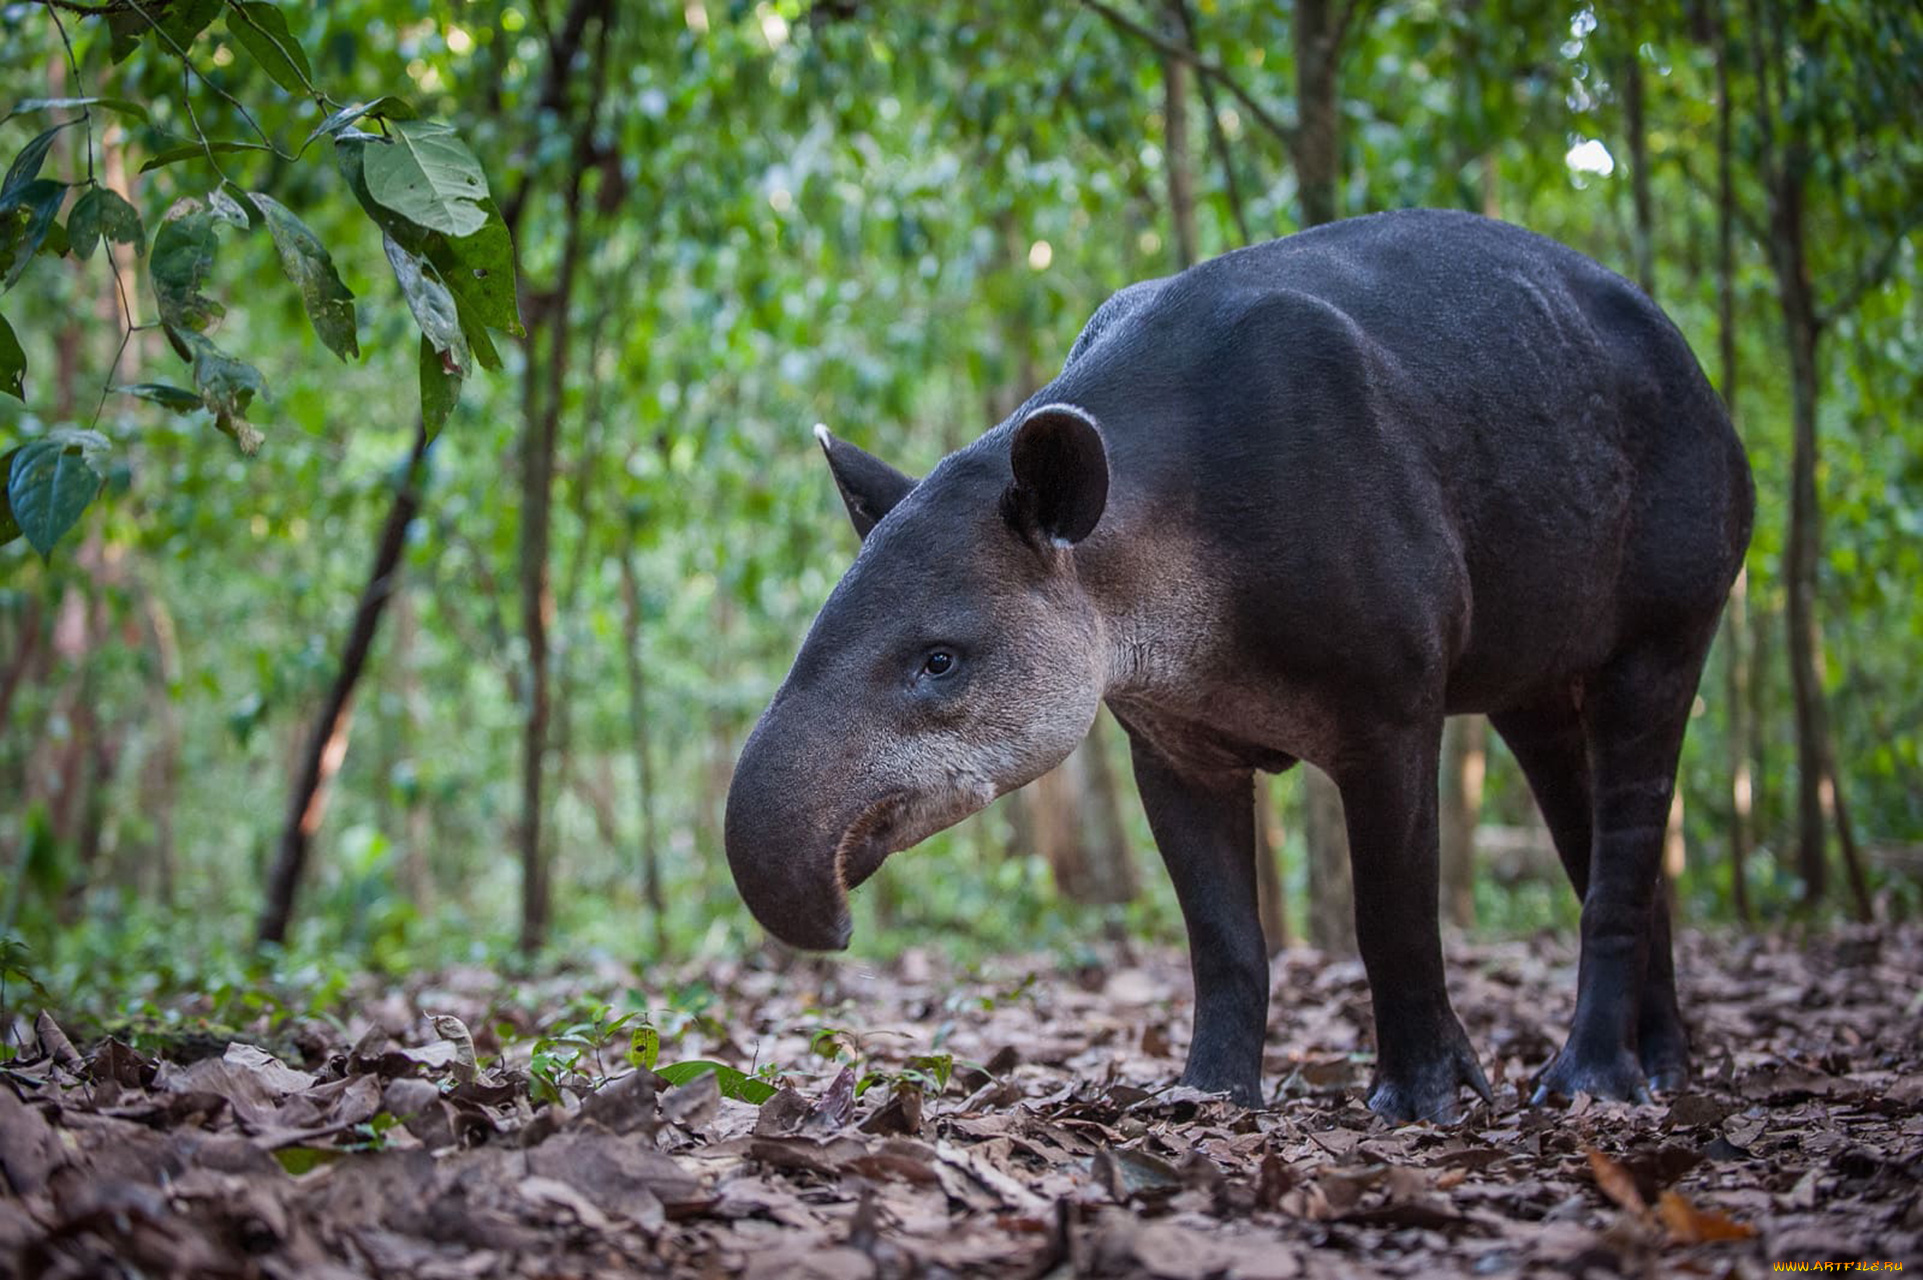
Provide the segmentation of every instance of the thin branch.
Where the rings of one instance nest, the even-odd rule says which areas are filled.
[[[1097,13],[1118,29],[1153,47],[1165,55],[1193,67],[1201,76],[1215,80],[1248,109],[1257,121],[1287,148],[1293,147],[1293,132],[1256,99],[1218,64],[1203,59],[1191,49],[1168,39],[1129,18],[1101,0],[1080,0],[1084,5]]]

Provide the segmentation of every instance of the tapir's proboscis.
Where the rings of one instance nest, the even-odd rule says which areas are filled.
[[[1686,1079],[1688,1043],[1676,993],[1660,855],[1682,741],[1706,653],[1750,536],[1754,494],[1744,449],[1681,333],[1638,287],[1574,251],[1516,227],[1466,214],[1410,210],[1336,222],[1123,289],[1094,313],[1058,376],[1010,417],[917,481],[818,428],[833,476],[863,543],[742,752],[727,802],[726,852],[744,900],[769,932],[799,948],[838,949],[849,941],[847,895],[889,857],[1043,774],[1076,748],[1105,702],[1128,733],[1140,795],[1187,925],[1197,1012],[1183,1083],[1258,1105],[1270,976],[1255,887],[1252,773],[1311,761],[1340,788],[1352,860],[1357,937],[1373,997],[1378,1056],[1368,1105],[1393,1120],[1456,1118],[1463,1085],[1488,1099],[1490,1090],[1446,993],[1438,919],[1438,764],[1445,716],[1485,713],[1520,762],[1582,904],[1577,1003],[1567,1040],[1537,1078],[1537,1093],[1641,1100]]]

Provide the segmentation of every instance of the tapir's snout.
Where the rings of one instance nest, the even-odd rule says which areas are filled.
[[[790,945],[809,950],[841,950],[848,945],[851,929],[841,845],[852,819],[841,821],[841,811],[848,807],[823,794],[823,765],[782,743],[767,721],[775,714],[772,708],[745,745],[731,782],[725,812],[724,841],[733,878],[752,914],[770,933]]]

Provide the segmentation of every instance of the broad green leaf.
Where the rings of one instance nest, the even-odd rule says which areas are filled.
[[[102,488],[101,458],[109,447],[106,439],[97,432],[60,429],[25,444],[13,453],[6,486],[12,517],[28,541],[45,558]]]
[[[9,289],[17,282],[30,260],[47,239],[67,192],[66,185],[50,179],[34,179],[13,190],[8,197],[0,200],[0,272],[4,273],[0,288]]]
[[[431,274],[432,268],[421,258],[405,249],[390,236],[384,238],[384,247],[398,282],[424,336],[431,341],[435,350],[450,356],[453,369],[464,377],[470,366],[469,350],[461,328],[454,298],[444,285]]]
[[[155,236],[149,265],[161,320],[171,328],[202,332],[226,313],[222,305],[198,292],[211,268],[217,243],[214,217],[198,199],[188,198],[179,201],[169,210]]]
[[[287,208],[263,193],[253,193],[253,201],[263,212],[286,275],[299,288],[306,311],[321,341],[342,360],[359,356],[353,295],[337,275],[331,256],[308,227]]]
[[[88,108],[96,106],[144,121],[148,120],[148,111],[143,105],[125,98],[102,96],[82,97],[35,98],[21,101],[8,113],[10,117],[43,110]]]
[[[90,188],[77,199],[68,219],[67,228],[73,252],[81,260],[89,259],[102,236],[117,243],[135,245],[137,253],[145,253],[144,229],[138,210],[116,192],[104,186],[97,185]]]
[[[185,413],[197,411],[205,407],[199,393],[166,384],[149,383],[117,385],[111,389],[117,393],[132,395],[160,405],[176,412]]]
[[[371,144],[364,138],[341,137],[336,140],[337,167],[367,214],[384,233],[410,252],[424,253],[436,234],[385,207],[373,199],[367,188],[365,176],[365,154],[369,145],[387,145],[376,143]]]
[[[170,146],[148,158],[139,168],[142,173],[186,160],[205,158],[209,152],[217,155],[251,151],[270,152],[272,148],[262,144],[217,141],[205,143],[194,141]]]
[[[25,356],[14,331],[4,316],[0,316],[0,391],[24,401],[24,375],[26,367]]]
[[[776,1088],[767,1082],[747,1075],[735,1068],[711,1060],[688,1060],[659,1068],[657,1074],[673,1085],[680,1086],[711,1072],[715,1075],[722,1095],[759,1106],[775,1094]]]
[[[448,419],[458,400],[464,376],[459,369],[450,367],[451,361],[447,353],[438,351],[424,333],[419,341],[419,383],[422,417],[427,436],[430,441],[436,437]]]
[[[221,351],[203,335],[190,331],[170,330],[170,334],[192,354],[194,379],[203,405],[215,415],[215,427],[236,441],[243,453],[251,455],[257,452],[263,440],[261,433],[246,421],[246,410],[256,394],[265,395],[264,383],[256,368]]]
[[[480,229],[468,235],[445,239],[429,246],[427,255],[461,305],[464,323],[472,330],[472,322],[520,336],[525,332],[519,320],[513,244],[506,224],[491,198],[479,202],[487,218]]]
[[[367,188],[374,201],[421,226],[453,236],[470,236],[485,225],[489,216],[479,203],[490,195],[480,164],[449,124],[437,120],[396,123],[396,140],[386,144],[367,144],[362,163]]]
[[[369,116],[395,121],[409,121],[417,118],[418,113],[408,100],[393,95],[389,95],[370,102],[351,104],[332,113],[318,124],[303,143],[303,148],[320,137],[337,135],[358,119]]]
[[[18,193],[37,178],[51,143],[58,133],[78,122],[71,120],[53,126],[31,139],[13,161],[0,185],[0,207],[5,207],[17,202]]]
[[[290,32],[284,17],[275,5],[256,1],[234,5],[227,15],[227,29],[281,87],[292,94],[311,94],[312,71],[304,50]]]

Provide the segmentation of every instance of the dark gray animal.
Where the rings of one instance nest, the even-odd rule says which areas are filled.
[[[727,803],[726,848],[739,891],[769,931],[800,948],[840,949],[850,936],[845,895],[900,851],[1038,776],[1071,753],[1105,700],[1129,734],[1140,793],[1187,922],[1198,1010],[1184,1083],[1258,1103],[1269,978],[1253,875],[1252,773],[1310,760],[1338,783],[1350,838],[1358,938],[1373,995],[1378,1056],[1369,1105],[1394,1119],[1453,1117],[1462,1085],[1488,1098],[1488,1086],[1445,992],[1437,915],[1437,770],[1444,716],[1486,712],[1522,765],[1582,903],[1578,1003],[1568,1040],[1538,1078],[1539,1092],[1638,1100],[1687,1078],[1687,1038],[1678,1007],[1658,858],[1685,725],[1720,609],[1749,542],[1754,494],[1744,450],[1681,334],[1636,286],[1571,250],[1515,227],[1460,213],[1408,210],[1334,223],[1125,289],[1096,311],[1058,376],[1010,418],[917,481],[818,431],[862,546],[742,752]]]

